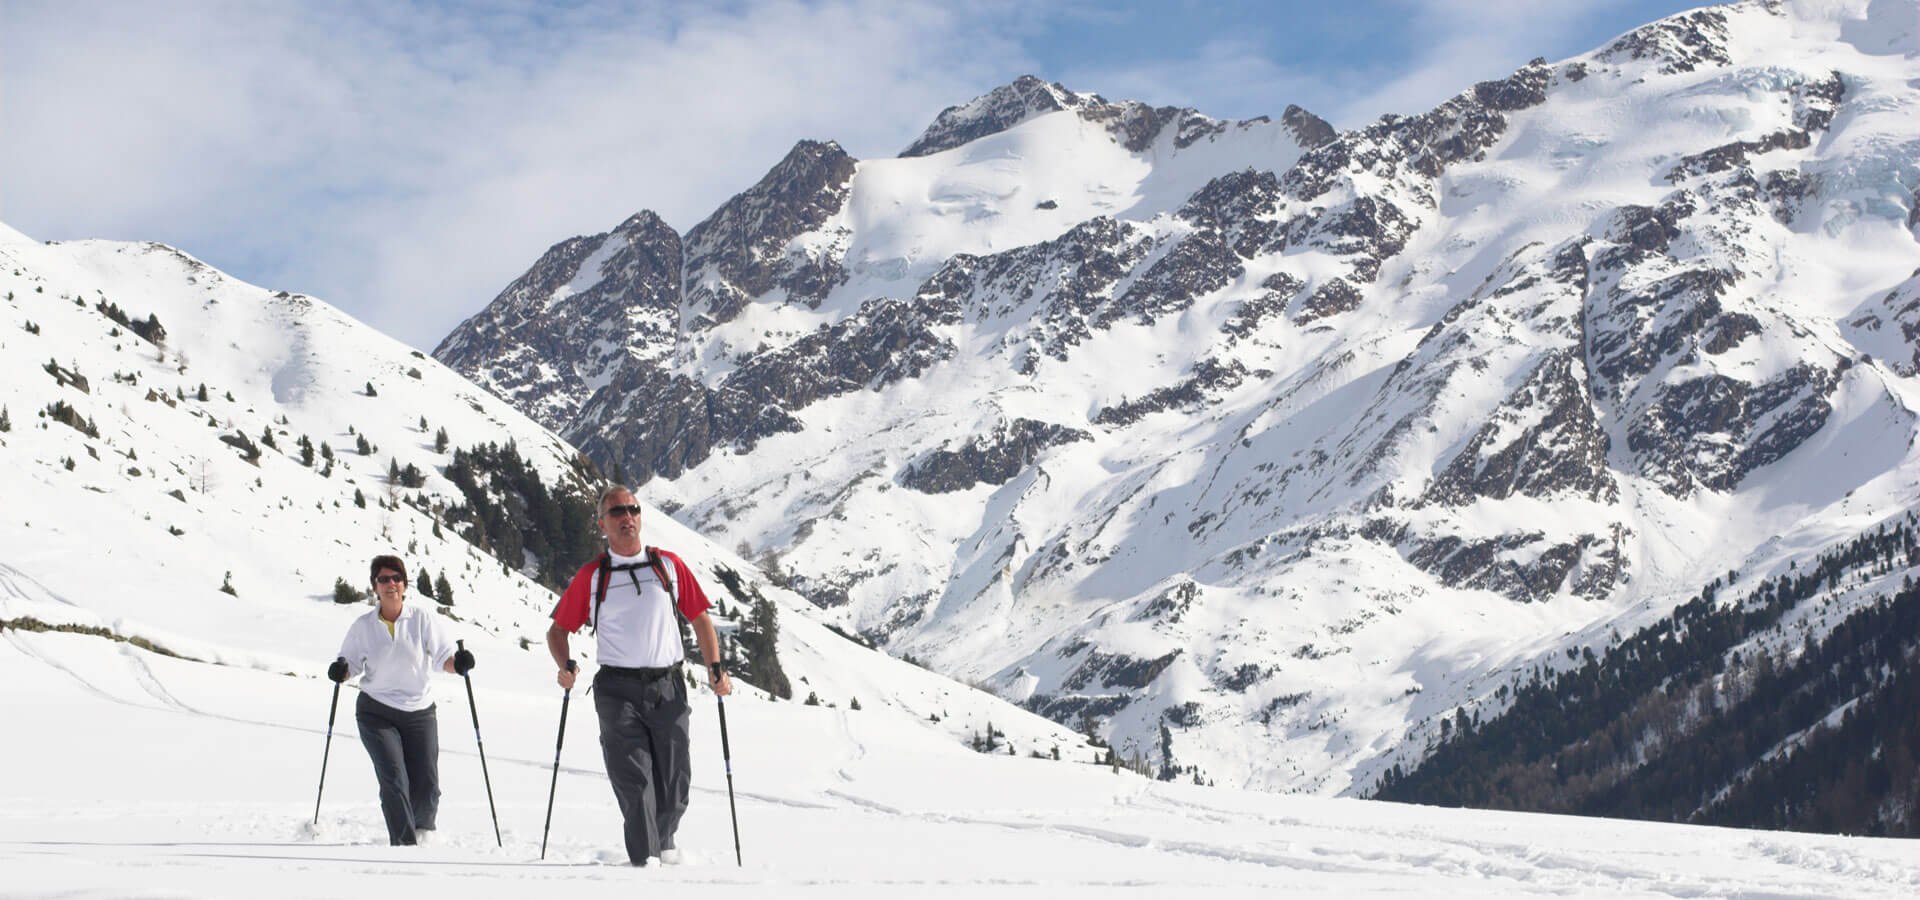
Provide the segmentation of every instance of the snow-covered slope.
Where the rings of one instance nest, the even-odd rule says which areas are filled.
[[[564,243],[435,354],[636,478],[689,523],[760,561],[852,629],[1065,722],[1144,749],[1168,771],[1233,784],[1328,793],[1364,790],[1392,765],[1414,763],[1445,720],[1531,669],[1656,619],[1726,571],[1771,573],[1920,503],[1919,139],[1913,2],[1749,2],[1662,19],[1583,56],[1476,85],[1431,111],[1336,135],[1303,112],[1236,124],[1105,100],[1027,79],[943,114],[903,159],[854,162],[834,145],[808,142],[686,236],[650,231],[653,280],[565,264],[614,236]],[[649,318],[659,332],[622,331],[623,314],[583,319],[563,299],[576,282]],[[530,297],[557,298],[536,318],[504,319]],[[591,355],[552,334],[598,328]]]
[[[7,321],[0,338],[0,400],[9,428],[0,432],[0,491],[8,500],[0,541],[0,621],[98,629],[203,662],[312,681],[334,655],[348,622],[366,607],[334,603],[336,578],[365,590],[367,560],[388,551],[450,582],[455,627],[491,670],[486,681],[510,695],[544,693],[552,678],[543,642],[553,594],[468,543],[446,511],[464,500],[441,473],[455,447],[511,443],[556,491],[591,492],[576,450],[439,364],[353,321],[319,300],[241,284],[178,251],[160,245],[89,242],[40,245],[9,231],[0,245],[0,285]],[[781,612],[781,654],[797,695],[911,721],[957,745],[993,724],[1019,752],[1093,754],[1072,732],[939,676],[858,646],[795,611],[811,609],[795,595],[765,583],[754,568],[656,511],[645,523],[648,541],[679,550],[732,613],[745,612],[718,573],[737,573],[742,594],[765,594]],[[143,329],[151,318],[166,330],[158,344],[108,316],[110,309]],[[425,473],[418,488],[389,479],[393,467]],[[244,434],[260,455],[250,463],[238,438]],[[318,449],[303,463],[302,437]],[[9,641],[41,641],[9,630]]]
[[[6,633],[0,644],[0,706],[9,739],[0,742],[0,767],[11,774],[0,791],[0,867],[8,896],[122,896],[419,898],[424,887],[468,898],[625,897],[661,889],[722,898],[1003,898],[1439,896],[1790,896],[1860,900],[1911,897],[1920,884],[1909,841],[1743,831],[1276,795],[1160,783],[1095,767],[974,754],[905,721],[858,710],[728,701],[742,865],[737,867],[712,703],[696,705],[693,798],[679,838],[689,864],[634,871],[620,858],[619,819],[601,770],[589,704],[573,697],[545,861],[539,860],[560,698],[507,689],[508,674],[484,660],[473,674],[503,848],[496,848],[479,761],[456,678],[441,712],[443,795],[437,844],[418,848],[385,847],[371,770],[345,715],[334,734],[318,829],[309,827],[322,758],[328,685],[324,680],[180,662],[85,636]]]
[[[1472,893],[1483,896],[1751,889],[1837,897],[1908,896],[1917,885],[1905,843],[1437,810],[1373,802],[1280,797],[1157,782],[1090,764],[1094,751],[1056,725],[911,665],[858,647],[803,614],[804,602],[655,510],[646,514],[650,539],[677,548],[715,585],[728,569],[781,608],[781,655],[788,673],[823,705],[771,701],[747,687],[727,704],[742,867],[734,865],[728,782],[711,702],[696,703],[694,804],[680,832],[687,865],[637,872],[622,865],[616,809],[599,763],[595,718],[574,698],[557,783],[551,782],[559,701],[539,639],[550,594],[434,525],[458,498],[440,476],[439,428],[455,444],[512,441],[553,485],[580,488],[571,448],[440,367],[312,300],[242,285],[166,246],[96,242],[41,245],[0,227],[0,404],[6,423],[0,434],[0,651],[0,892],[11,896],[416,897],[427,875],[466,897],[519,897],[558,886],[575,896],[630,896],[638,882],[683,886],[714,896],[1043,896]],[[444,796],[436,846],[386,848],[372,778],[347,715],[326,735],[331,685],[319,674],[360,605],[332,603],[332,580],[360,581],[367,557],[390,550],[449,579],[455,631],[479,657],[471,679],[480,722],[470,738],[461,680],[439,675]],[[430,473],[419,487],[389,486],[389,468],[411,465]],[[1000,731],[995,752],[973,753],[961,740]],[[301,461],[300,436],[334,451]],[[239,433],[256,441],[257,462],[242,460]],[[545,832],[549,784],[558,799]],[[494,807],[504,847],[492,845]]]

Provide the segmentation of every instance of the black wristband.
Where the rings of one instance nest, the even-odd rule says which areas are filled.
[[[722,661],[715,661],[706,664],[712,676],[716,678],[721,675],[726,674],[727,670],[726,664]]]

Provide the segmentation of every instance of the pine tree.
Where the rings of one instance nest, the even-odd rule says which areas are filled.
[[[364,495],[360,489],[356,488],[354,494],[354,502],[357,508],[366,508],[366,500]]]
[[[10,417],[7,410],[4,406],[0,406],[0,432],[7,432],[11,430],[11,424]]]
[[[351,604],[360,602],[365,599],[365,595],[354,587],[344,578],[337,577],[333,593],[333,601],[338,604]]]
[[[445,452],[449,444],[449,438],[444,427],[442,427],[437,430],[435,438],[435,448],[436,452]]]
[[[205,384],[201,383],[198,388],[196,395],[196,400],[200,402],[207,402],[209,398],[208,390]]]
[[[223,578],[223,582],[219,589],[230,596],[237,596],[237,592],[231,583],[231,572],[227,571]]]
[[[260,443],[269,448],[277,450],[278,449],[273,436],[271,427],[264,428]]]
[[[320,448],[321,457],[330,463],[334,460],[334,453],[331,448],[329,443],[323,441]]]
[[[315,459],[315,449],[311,441],[304,433],[300,438],[298,444],[300,452],[300,458],[303,466],[311,467],[314,463]]]
[[[435,579],[435,587],[434,596],[441,605],[451,606],[455,603],[452,589],[443,572]]]
[[[369,456],[373,451],[372,445],[363,434],[356,436],[356,449],[360,456]]]
[[[378,396],[377,392],[369,380],[365,385],[364,391],[366,396],[370,397],[374,397]]]
[[[424,568],[419,573],[417,580],[416,589],[421,596],[429,598],[434,597],[433,586],[432,582]]]

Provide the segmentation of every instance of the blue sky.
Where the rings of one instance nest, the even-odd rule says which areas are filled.
[[[1108,97],[1184,106],[1226,118],[1276,114],[1293,102],[1349,128],[1388,112],[1416,113],[1482,79],[1500,77],[1535,56],[1557,59],[1583,53],[1627,29],[1698,4],[1623,0],[1357,0],[1341,3],[1162,2],[843,0],[585,3],[364,1],[301,4],[222,0],[149,2],[6,0],[0,26],[0,221],[39,239],[103,238],[166,241],[249,282],[316,295],[422,350],[488,301],[554,242],[607,229],[644,207],[684,230],[756,179],[798,139],[835,139],[857,157],[892,156],[941,110],[1028,73]]]

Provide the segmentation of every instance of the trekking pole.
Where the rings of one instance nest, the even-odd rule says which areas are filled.
[[[316,803],[313,824],[317,828],[321,799],[324,789],[324,783],[330,749],[331,737],[337,712],[337,702],[342,682],[335,682],[332,694],[326,739],[323,751],[323,761],[318,790],[316,794]]]
[[[737,866],[743,867],[738,829],[737,811],[735,807],[734,791],[727,723],[724,704],[724,697],[716,693],[726,775],[728,788],[729,808],[732,824]]]
[[[560,764],[561,751],[564,741],[564,735],[571,689],[564,691],[556,747],[556,751],[548,805],[542,840],[540,859],[544,860],[557,786],[557,776]],[[566,671],[577,672],[576,662],[570,659],[566,663]]]
[[[465,682],[476,738],[476,742],[483,771],[483,775],[496,837],[496,846],[503,846],[499,830],[497,817],[484,752],[484,746],[481,736],[474,697],[469,673],[462,673],[462,677]],[[464,650],[464,640],[456,640],[457,650]]]

